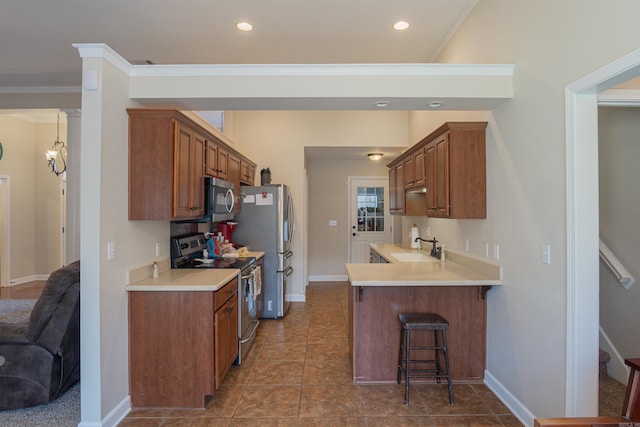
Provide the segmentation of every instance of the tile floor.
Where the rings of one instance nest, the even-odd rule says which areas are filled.
[[[300,427],[333,426],[518,426],[522,425],[485,385],[479,384],[454,384],[455,405],[449,405],[446,385],[427,384],[412,385],[410,406],[403,405],[404,387],[396,384],[374,385],[356,385],[351,382],[347,332],[347,283],[314,283],[308,288],[307,303],[292,303],[284,319],[261,321],[256,339],[244,363],[233,367],[216,395],[204,410],[134,409],[119,425],[123,427],[232,426],[296,426]]]

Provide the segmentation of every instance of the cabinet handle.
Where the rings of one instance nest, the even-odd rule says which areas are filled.
[[[228,313],[232,313],[234,311],[234,307],[232,306],[230,306],[227,310]]]

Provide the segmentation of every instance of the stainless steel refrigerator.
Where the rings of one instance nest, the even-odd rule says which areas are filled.
[[[286,296],[290,278],[293,272],[291,261],[293,254],[291,247],[294,229],[294,214],[292,200],[287,186],[283,184],[270,184],[270,185],[251,187],[241,186],[241,207],[240,212],[236,217],[237,225],[233,235],[234,241],[242,245],[248,246],[251,250],[264,251],[264,279],[263,283],[264,303],[262,318],[279,318],[285,315],[289,306]]]

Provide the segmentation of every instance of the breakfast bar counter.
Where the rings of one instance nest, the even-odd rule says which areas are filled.
[[[502,284],[500,266],[490,261],[451,251],[445,251],[445,261],[430,259],[419,261],[400,261],[399,258],[410,259],[415,256],[403,258],[400,254],[428,254],[428,252],[389,244],[371,244],[372,250],[388,262],[365,264],[345,264],[351,286],[349,290],[349,342],[351,353],[353,381],[357,383],[373,383],[396,382],[400,335],[400,325],[398,314],[404,312],[435,312],[445,317],[450,325],[447,333],[452,379],[457,382],[481,382],[484,376],[486,353],[486,303],[487,291],[493,286]],[[423,345],[434,339],[430,333]]]

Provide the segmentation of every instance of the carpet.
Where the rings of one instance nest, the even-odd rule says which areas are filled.
[[[13,323],[23,322],[27,321],[37,299],[8,299],[6,300],[0,300],[0,322]]]
[[[0,411],[0,427],[76,427],[80,422],[80,382],[78,382],[57,399],[46,404],[32,407],[7,411]],[[26,300],[0,300],[0,322],[11,323],[26,322],[36,301],[34,298]]]
[[[7,411],[0,411],[0,427],[76,427],[80,422],[80,382],[78,382],[57,399],[47,404],[26,408]]]

